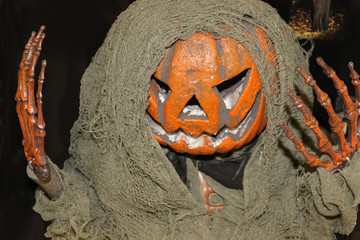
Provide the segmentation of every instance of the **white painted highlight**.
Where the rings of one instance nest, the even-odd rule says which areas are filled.
[[[206,114],[200,106],[196,105],[188,105],[190,106],[185,106],[185,107],[182,112],[186,114],[188,115],[186,116],[202,116],[206,117]]]
[[[241,81],[241,84],[233,91],[232,92],[226,91],[226,95],[225,93],[223,97],[225,105],[227,109],[233,109],[239,100],[241,94],[244,88],[245,77],[243,77]]]

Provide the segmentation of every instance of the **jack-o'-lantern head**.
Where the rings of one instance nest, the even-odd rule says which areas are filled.
[[[265,109],[265,99],[259,74],[249,51],[241,44],[230,37],[215,38],[210,34],[206,35],[198,32],[186,40],[179,40],[168,48],[165,56],[159,65],[151,80],[148,113],[149,122],[156,138],[160,144],[170,146],[175,152],[199,155],[210,155],[216,153],[225,153],[241,147],[253,140],[266,126],[267,120]]]

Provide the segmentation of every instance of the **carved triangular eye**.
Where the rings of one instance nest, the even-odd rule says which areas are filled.
[[[219,92],[221,96],[223,99],[226,109],[233,109],[237,103],[247,83],[250,76],[251,70],[251,68],[249,68],[232,78],[223,82],[215,87]]]
[[[158,86],[158,87],[162,92],[166,94],[170,91],[170,87],[165,83],[161,81],[158,79],[153,75],[152,78]]]
[[[197,119],[208,120],[208,117],[204,110],[202,108],[199,102],[195,96],[194,94],[187,103],[182,111],[179,116],[178,119]]]

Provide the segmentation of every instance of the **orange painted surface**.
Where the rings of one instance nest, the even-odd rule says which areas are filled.
[[[262,88],[259,74],[249,51],[231,37],[225,37],[216,39],[210,34],[196,33],[188,39],[177,41],[171,48],[167,49],[166,55],[159,65],[151,82],[148,112],[153,119],[169,134],[174,134],[179,131],[194,137],[204,134],[215,136],[224,128],[236,128],[248,114],[253,106],[258,95]],[[242,139],[235,140],[230,137],[224,138],[221,144],[212,143],[209,137],[203,135],[203,145],[190,148],[183,138],[177,142],[172,142],[155,134],[157,140],[163,145],[168,145],[176,151],[181,153],[200,154],[209,155],[217,152],[224,153],[239,148],[249,142],[266,127],[267,119],[265,111],[265,96],[261,93],[260,107],[257,115],[248,131]],[[231,80],[245,71],[249,71],[248,82],[243,88],[240,96],[235,95],[238,99],[233,100],[231,107],[226,104],[223,95],[227,93],[220,92],[218,86]],[[195,97],[204,115],[192,117],[183,114],[189,100]],[[270,61],[275,54],[271,45],[267,40],[266,35],[262,30],[256,29],[256,33]],[[161,85],[166,85],[167,89],[161,89]],[[162,90],[162,100],[158,95]]]

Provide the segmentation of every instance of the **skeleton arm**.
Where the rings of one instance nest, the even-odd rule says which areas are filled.
[[[346,85],[337,76],[334,70],[326,64],[322,58],[317,58],[316,60],[323,70],[326,75],[331,78],[338,92],[341,96],[344,102],[343,106],[345,114],[345,118],[348,123],[346,127],[345,124],[339,116],[337,116],[331,104],[330,97],[318,87],[313,77],[300,67],[296,70],[301,74],[307,84],[311,86],[317,95],[317,99],[321,105],[325,108],[329,116],[329,123],[332,131],[336,134],[339,145],[339,150],[335,150],[328,139],[321,131],[317,121],[305,108],[303,103],[300,98],[296,97],[292,90],[288,88],[287,92],[294,104],[301,112],[304,117],[306,125],[313,131],[317,139],[320,151],[328,155],[331,158],[322,162],[319,157],[309,153],[305,148],[303,144],[287,126],[284,122],[279,123],[288,138],[293,141],[297,150],[302,153],[306,160],[306,164],[315,167],[322,167],[327,169],[332,172],[342,169],[351,158],[354,153],[360,148],[360,140],[358,134],[358,116],[359,118],[360,86],[359,75],[355,72],[354,67],[352,62],[349,63],[350,75],[352,82],[355,87],[356,93],[356,99],[354,103],[350,97]],[[347,136],[345,136],[344,131],[345,126],[347,129]]]
[[[45,126],[42,109],[42,88],[45,77],[44,76],[46,64],[44,59],[41,64],[42,65],[38,81],[37,91],[35,100],[34,88],[35,82],[34,78],[36,65],[39,58],[43,40],[45,36],[43,32],[46,27],[42,25],[38,33],[32,32],[31,36],[25,48],[18,72],[18,87],[15,97],[16,103],[16,109],[19,119],[23,135],[24,152],[28,162],[27,172],[29,177],[39,184],[42,189],[46,192],[49,197],[53,199],[59,197],[62,191],[62,185],[58,175],[49,162],[44,148]]]

